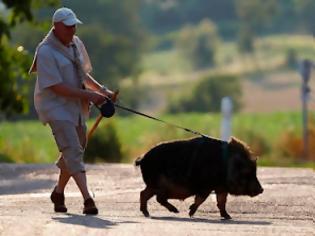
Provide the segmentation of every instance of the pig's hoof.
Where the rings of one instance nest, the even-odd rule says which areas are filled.
[[[190,209],[189,214],[190,218],[191,216],[192,218],[195,213],[197,209],[193,203],[189,208]]]
[[[150,217],[150,215],[148,211],[142,211],[143,215],[146,217]]]
[[[223,217],[223,220],[229,220],[233,218],[228,214],[227,213],[223,215],[220,216]]]
[[[189,216],[192,218],[195,212],[195,210],[191,210],[189,213]]]
[[[178,209],[174,207],[172,207],[168,210],[170,210],[170,212],[177,213],[179,213]]]

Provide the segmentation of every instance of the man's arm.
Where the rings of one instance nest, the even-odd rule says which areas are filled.
[[[104,103],[106,99],[106,96],[94,91],[92,91],[81,89],[71,87],[63,83],[60,83],[49,87],[48,89],[50,89],[55,93],[61,96],[72,98],[76,98],[85,99],[97,105],[100,104]]]
[[[89,74],[87,72],[86,76],[87,74],[86,80],[84,82],[85,86],[90,89],[94,91],[96,91],[108,97],[112,97],[114,93],[114,92],[108,89],[106,89],[99,83]]]

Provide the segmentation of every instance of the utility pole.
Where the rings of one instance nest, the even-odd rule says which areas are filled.
[[[307,103],[309,99],[310,88],[308,85],[309,79],[310,79],[312,63],[310,60],[304,59],[300,64],[300,71],[302,78],[301,96],[302,102],[302,112],[303,120],[302,118],[303,124],[303,132],[304,152],[304,158],[307,159],[309,155],[309,151],[308,130],[308,116]]]

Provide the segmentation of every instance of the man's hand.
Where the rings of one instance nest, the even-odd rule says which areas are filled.
[[[115,103],[117,101],[119,93],[119,90],[117,90],[114,92],[113,93],[111,97],[112,102]]]
[[[108,97],[104,95],[97,92],[91,91],[86,90],[85,92],[87,93],[86,95],[86,99],[90,101],[91,102],[96,105],[100,105],[105,102],[106,99],[110,99]]]
[[[76,98],[83,99],[87,100],[97,105],[99,105],[105,102],[106,99],[108,99],[108,96],[104,95],[94,91],[81,89],[71,87],[65,84],[61,83],[62,84],[57,84],[50,87],[48,88],[50,89],[55,93],[61,96],[72,98]]]
[[[103,87],[97,91],[99,91],[99,92],[105,96],[110,98],[113,103],[115,103],[116,102],[118,98],[119,90],[117,90],[114,92],[104,87]]]

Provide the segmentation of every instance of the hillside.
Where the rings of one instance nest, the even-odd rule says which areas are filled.
[[[315,60],[315,49],[312,37],[307,35],[294,36],[288,35],[274,35],[256,40],[256,49],[254,55],[243,55],[238,53],[236,47],[236,43],[226,42],[222,43],[218,49],[217,61],[217,65],[213,68],[201,71],[196,71],[191,68],[189,59],[184,57],[175,49],[163,51],[155,51],[147,54],[143,59],[142,65],[144,73],[140,76],[139,85],[144,87],[149,91],[151,96],[141,103],[140,108],[146,111],[154,113],[162,112],[166,105],[170,102],[172,97],[184,92],[189,92],[196,82],[207,74],[234,74],[241,77],[243,91],[243,107],[242,112],[263,112],[286,111],[300,111],[301,101],[300,89],[301,85],[301,77],[298,70],[298,64],[300,60],[305,59]],[[296,66],[292,68],[287,67],[288,53],[290,50],[294,50],[295,54]],[[310,85],[311,91],[315,89],[315,72],[311,74]],[[314,101],[311,96],[310,103],[310,109],[315,107],[311,105]]]

